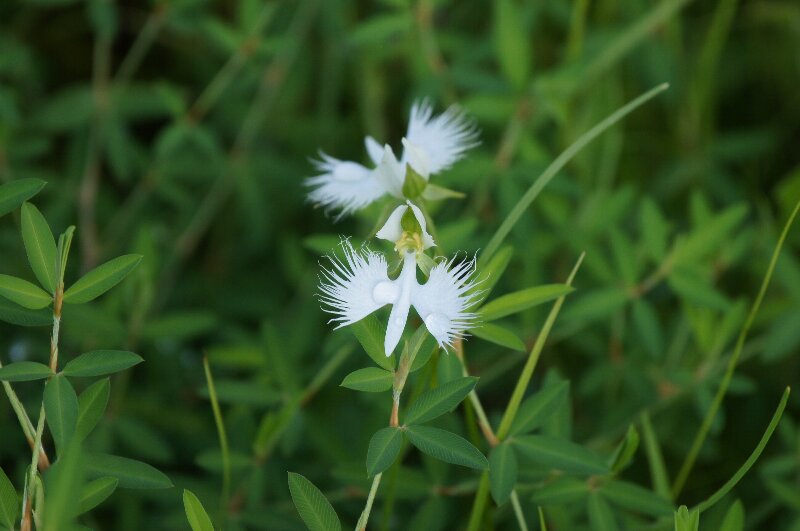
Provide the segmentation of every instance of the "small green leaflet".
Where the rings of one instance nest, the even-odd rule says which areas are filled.
[[[35,310],[46,308],[52,301],[52,296],[37,286],[25,280],[14,277],[8,275],[0,274],[0,296],[1,296],[28,309]]]
[[[512,331],[499,325],[492,323],[482,323],[478,326],[468,330],[472,335],[503,347],[518,351],[525,351],[525,343]]]
[[[501,296],[487,303],[479,309],[480,319],[484,321],[492,321],[527,309],[540,304],[554,300],[573,291],[574,287],[564,284],[547,284],[549,285],[536,286]]]
[[[513,448],[509,443],[505,442],[500,444],[492,449],[489,457],[490,469],[490,484],[492,497],[498,505],[504,504],[509,498],[513,490],[517,480],[518,468],[518,462]]]
[[[47,423],[53,436],[59,457],[63,454],[73,437],[75,433],[79,409],[76,393],[67,379],[63,374],[59,374],[49,380],[45,386],[44,395],[44,401]]]
[[[346,376],[340,385],[347,388],[359,391],[370,392],[381,392],[386,391],[392,388],[394,380],[394,374],[386,370],[374,367],[369,367],[354,371]]]
[[[427,422],[453,409],[470,393],[477,383],[478,377],[462,377],[443,384],[422,394],[410,407],[403,418],[404,423],[413,424]]]
[[[406,434],[412,444],[423,452],[435,458],[446,462],[480,470],[486,470],[489,466],[488,460],[479,450],[465,439],[453,433],[440,429],[427,426],[411,425],[406,427]]]
[[[186,516],[192,531],[215,531],[212,523],[206,511],[196,495],[187,489],[183,490],[183,502]]]
[[[569,388],[569,382],[562,381],[555,384],[548,386],[536,393],[531,397],[522,402],[520,407],[509,431],[509,436],[513,436],[531,432],[540,426],[560,407],[565,403],[568,396]]]
[[[53,373],[48,366],[37,362],[25,361],[18,361],[0,368],[0,380],[12,382],[17,381],[32,381],[46,378],[52,376]]]
[[[32,269],[41,286],[51,294],[55,293],[57,253],[54,237],[46,220],[39,210],[30,203],[24,203],[21,212],[21,228],[24,246]]]
[[[124,279],[140,263],[142,255],[124,255],[111,260],[90,271],[64,292],[64,303],[79,304],[88,302],[103,294]]]
[[[545,435],[529,435],[516,437],[512,441],[516,449],[532,460],[542,465],[566,472],[578,474],[604,474],[608,472],[609,468],[602,459],[582,446],[567,440]]]
[[[382,368],[392,372],[395,367],[395,359],[394,355],[388,357],[385,355],[384,342],[385,328],[373,313],[348,327],[350,329],[371,359]]]
[[[76,437],[83,440],[94,428],[101,418],[105,411],[109,399],[110,391],[110,380],[106,378],[96,382],[84,390],[79,397],[78,401],[79,405],[79,411],[76,428]]]
[[[104,477],[109,476],[119,479],[119,486],[123,488],[146,489],[157,489],[173,487],[172,483],[167,476],[150,465],[136,460],[105,454],[92,454],[87,457],[87,474],[91,477]]]
[[[44,180],[28,178],[30,179],[21,179],[9,182],[0,186],[0,216],[7,214],[38,193],[46,184]]]
[[[78,514],[82,514],[89,511],[97,506],[107,499],[116,489],[119,483],[118,478],[108,477],[101,477],[86,484],[83,487],[79,504]]]
[[[341,524],[337,515],[333,508],[321,491],[302,475],[289,472],[288,477],[289,490],[294,504],[304,523],[310,531],[341,531]]]
[[[15,526],[19,509],[20,501],[13,485],[2,469],[0,469],[0,526],[11,529]]]
[[[96,350],[81,354],[76,358],[68,362],[63,369],[64,374],[71,377],[91,377],[114,373],[127,369],[143,361],[141,357],[134,353],[125,351],[111,350]]]
[[[367,472],[370,477],[383,472],[391,466],[397,457],[402,447],[402,429],[395,427],[387,427],[376,432],[371,439],[369,444],[366,461]]]
[[[654,516],[669,516],[673,514],[674,508],[671,503],[667,500],[647,489],[635,484],[619,480],[613,480],[601,487],[600,491],[604,497],[614,504],[634,512]]]

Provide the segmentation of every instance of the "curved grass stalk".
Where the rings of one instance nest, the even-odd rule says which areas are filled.
[[[219,404],[214,383],[207,356],[203,356],[203,365],[215,422],[219,438],[222,457],[223,473],[223,482],[220,500],[220,505],[224,510],[227,506],[229,497],[231,477],[230,455],[228,441],[223,418]]]
[[[555,159],[536,180],[517,203],[492,237],[479,260],[479,267],[484,265],[498,249],[516,223],[540,193],[566,164],[593,140],[633,111],[669,87],[666,82],[651,89],[633,100],[610,115],[581,136]]]
[[[696,459],[725,396],[737,365],[750,328],[758,312],[772,277],[779,255],[789,231],[800,209],[800,202],[798,202],[787,220],[774,250],[757,296],[741,330],[724,375],[713,401],[695,437],[687,455],[672,486],[672,498],[676,499],[682,490],[695,463]]]

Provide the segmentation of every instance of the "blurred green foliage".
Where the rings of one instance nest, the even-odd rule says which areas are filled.
[[[539,504],[553,529],[643,529],[650,515],[670,515],[669,502],[627,503],[643,487],[668,496],[669,485],[651,483],[652,462],[660,447],[666,472],[674,479],[716,390],[783,223],[800,197],[800,91],[800,5],[788,1],[578,0],[574,2],[407,0],[360,2],[320,0],[214,2],[210,0],[13,0],[0,3],[0,183],[33,177],[49,183],[34,199],[56,233],[77,224],[70,279],[124,252],[144,255],[141,264],[117,290],[89,304],[65,308],[62,358],[95,349],[122,348],[139,353],[146,362],[113,378],[108,412],[84,445],[97,452],[118,453],[156,465],[180,488],[155,492],[120,489],[83,521],[95,529],[186,529],[182,489],[187,488],[223,529],[303,529],[289,497],[286,470],[298,471],[323,490],[347,526],[358,519],[369,485],[364,462],[369,439],[388,420],[390,400],[337,386],[345,375],[370,363],[348,331],[330,332],[315,297],[319,256],[332,250],[342,234],[369,235],[384,204],[337,223],[305,202],[303,180],[318,149],[358,161],[366,133],[382,141],[402,136],[409,105],[417,97],[463,106],[482,128],[481,146],[436,182],[468,194],[465,199],[432,204],[445,253],[478,251],[543,169],[578,136],[636,95],[664,81],[672,87],[585,148],[539,196],[508,237],[510,264],[492,292],[501,295],[533,285],[564,282],[580,252],[587,255],[534,374],[534,391],[569,381],[569,396],[522,446],[564,436],[611,460],[620,477],[596,493],[571,476],[554,477],[532,461],[520,466],[517,486],[528,523],[534,528]],[[800,230],[792,231],[726,399],[677,504],[695,505],[727,481],[755,447],[783,391],[800,373]],[[465,527],[479,474],[413,452],[386,472],[370,524],[373,529],[456,529]],[[719,506],[702,515],[700,529],[717,529],[744,508],[745,529],[800,529],[800,408],[795,394],[773,440],[754,469]],[[526,355],[474,337],[464,352],[489,418],[496,426]],[[0,322],[0,360],[47,362],[48,319],[29,329]],[[0,408],[0,465],[18,489],[31,453],[6,402]],[[209,359],[230,445],[231,499],[219,509],[223,462],[201,361]],[[15,213],[0,219],[1,271],[31,279]],[[461,373],[440,351],[414,378],[411,396]],[[542,326],[547,304],[498,320],[530,346]],[[468,406],[436,421],[490,454]],[[515,528],[509,503],[488,510],[485,529]],[[41,388],[23,382],[15,386],[30,415],[38,409]],[[616,450],[635,424],[643,442],[624,460]],[[11,320],[7,301],[0,299],[0,319]]]

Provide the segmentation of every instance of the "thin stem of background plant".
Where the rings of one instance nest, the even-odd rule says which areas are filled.
[[[760,308],[770,282],[782,248],[789,231],[800,209],[800,202],[798,202],[786,222],[774,250],[757,296],[752,306],[738,337],[733,353],[728,361],[725,373],[712,403],[704,418],[687,455],[672,486],[671,490],[673,499],[676,499],[684,487],[695,462],[728,389],[745,343],[749,330]]]

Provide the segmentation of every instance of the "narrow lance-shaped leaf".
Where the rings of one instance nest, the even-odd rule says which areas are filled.
[[[465,439],[457,435],[444,430],[427,426],[411,425],[406,427],[406,434],[413,445],[423,452],[435,458],[446,462],[480,470],[486,470],[489,466],[488,460],[479,450]]]
[[[184,488],[183,495],[183,502],[186,516],[192,531],[215,531],[211,520],[202,504],[195,494]]]
[[[492,496],[498,505],[502,505],[507,501],[511,494],[517,481],[518,465],[516,455],[512,446],[507,443],[503,443],[493,448],[489,456],[490,470],[490,484]]]
[[[91,377],[114,373],[127,369],[144,361],[140,356],[132,352],[112,350],[96,350],[85,353],[70,361],[66,364],[63,370],[64,374],[71,377]]]
[[[294,504],[304,523],[312,531],[341,531],[341,524],[337,515],[330,503],[319,489],[305,477],[299,474],[288,472],[288,480],[290,493]]]
[[[118,478],[108,477],[102,477],[85,484],[82,490],[78,508],[78,514],[82,514],[96,507],[108,498],[116,489],[119,483]]]
[[[37,362],[25,361],[20,361],[3,366],[0,370],[0,381],[32,381],[46,378],[53,375],[53,373],[48,366]]]
[[[20,503],[15,488],[2,469],[0,469],[0,525],[11,530],[16,523]]]
[[[55,293],[57,254],[55,241],[49,225],[39,210],[30,203],[24,203],[21,212],[21,228],[23,241],[31,268],[42,287],[50,293]]]
[[[569,382],[563,381],[556,384],[546,387],[524,401],[521,405],[513,422],[509,431],[509,435],[512,436],[531,432],[543,424],[567,399],[569,388]]]
[[[394,379],[393,373],[376,367],[370,367],[354,371],[346,376],[340,385],[347,388],[359,391],[370,392],[381,392],[386,391],[392,388]]]
[[[600,489],[601,494],[613,504],[638,513],[656,516],[668,516],[672,514],[674,510],[673,506],[668,500],[661,497],[651,491],[640,486],[626,481],[615,480],[609,482]]]
[[[603,474],[610,471],[602,459],[582,446],[564,439],[543,435],[527,435],[513,438],[512,442],[517,449],[529,458],[543,465],[567,472],[579,474]]]
[[[46,182],[38,179],[19,179],[0,186],[0,216],[7,214],[35,195],[45,186]]]
[[[350,329],[371,359],[382,368],[393,372],[395,365],[395,356],[385,356],[384,341],[385,328],[373,313],[348,327]]]
[[[391,466],[397,457],[402,447],[402,429],[395,427],[388,427],[380,430],[374,434],[370,441],[367,454],[366,462],[367,472],[370,477],[383,472]]]
[[[37,286],[25,280],[11,276],[0,274],[0,296],[1,296],[28,309],[35,310],[47,307],[52,301],[52,296]]]
[[[103,294],[124,279],[141,261],[141,255],[124,255],[111,260],[101,265],[89,272],[67,289],[64,295],[64,302],[74,304],[80,304],[88,302]]]
[[[6,322],[18,326],[32,327],[45,326],[50,326],[52,323],[52,312],[46,309],[34,310],[27,309],[9,301],[4,298],[0,298],[0,321]]]
[[[495,320],[524,310],[543,303],[548,302],[574,291],[574,287],[564,284],[550,284],[548,285],[536,286],[501,296],[485,304],[479,311],[482,320],[487,321]]]
[[[60,373],[48,381],[44,393],[44,402],[47,421],[54,439],[59,456],[63,453],[75,433],[78,414],[78,399],[74,390],[65,376]]]
[[[110,391],[110,383],[108,378],[96,382],[84,390],[79,397],[79,411],[76,428],[76,437],[83,440],[94,428],[101,418],[106,408],[109,399]]]
[[[87,474],[93,477],[104,477],[109,476],[119,479],[119,486],[123,488],[146,489],[156,489],[172,487],[172,483],[167,476],[150,465],[139,461],[118,456],[103,454],[91,454],[87,460]]]
[[[411,406],[403,419],[405,423],[412,424],[426,422],[435,418],[453,409],[470,393],[477,383],[478,378],[472,377],[462,377],[443,384],[422,394]]]
[[[482,323],[476,327],[469,329],[469,332],[476,337],[480,338],[503,347],[518,351],[525,351],[525,344],[514,332],[504,327],[491,323]]]

